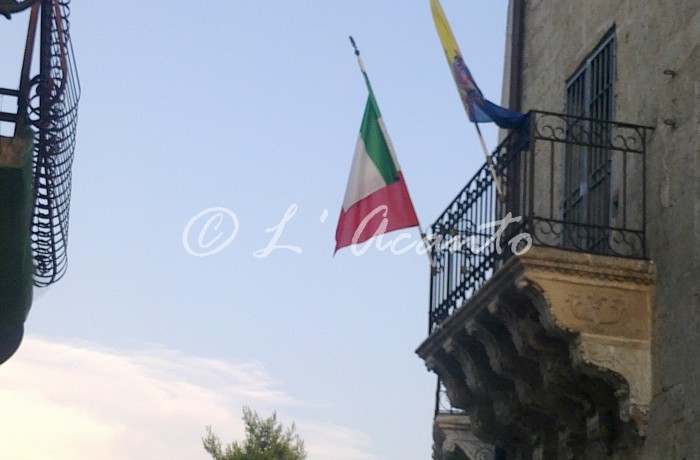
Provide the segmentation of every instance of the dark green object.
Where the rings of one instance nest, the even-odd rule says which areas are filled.
[[[23,327],[32,303],[33,279],[34,268],[31,247],[31,224],[34,196],[33,189],[32,156],[34,132],[28,127],[24,132],[25,149],[22,168],[6,167],[0,166],[0,364],[9,358],[19,346],[23,333]]]
[[[246,435],[246,439],[241,442],[235,442],[223,447],[218,437],[212,433],[211,427],[207,426],[207,435],[203,440],[204,449],[210,454],[213,460],[304,460],[308,457],[304,446],[304,442],[296,431],[294,423],[290,427],[285,429],[277,419],[277,414],[273,413],[271,417],[263,418],[247,407],[243,407],[243,413]]]

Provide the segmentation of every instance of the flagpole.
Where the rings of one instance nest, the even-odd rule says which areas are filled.
[[[434,262],[429,250],[428,249],[427,237],[422,227],[418,216],[416,212],[416,219],[417,223],[416,227],[418,228],[421,238],[421,240],[426,248],[426,254],[429,260],[432,269],[434,266]],[[354,52],[357,58],[358,63],[359,67],[363,74],[365,78],[368,78],[362,61],[360,56],[360,52],[352,36],[349,36],[350,41],[354,49]],[[410,191],[409,194],[410,197]]]
[[[358,64],[364,75],[365,71],[360,55],[360,52],[356,45],[356,44],[352,36],[349,36],[350,41],[354,49],[354,52],[357,58]]]
[[[499,199],[503,203],[505,203],[505,193],[502,187],[502,184],[493,164],[492,158],[488,150],[477,122],[474,123],[479,139],[491,174],[494,181]]]

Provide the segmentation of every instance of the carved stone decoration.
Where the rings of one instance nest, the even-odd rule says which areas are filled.
[[[448,460],[459,450],[461,454],[470,460],[493,460],[495,455],[495,448],[491,445],[480,440],[471,432],[471,421],[468,415],[464,414],[439,414],[436,418],[434,424],[434,439],[436,443],[434,455],[435,460]],[[462,458],[455,455],[454,458]],[[440,447],[436,444],[440,442]]]
[[[566,301],[574,316],[578,319],[589,324],[613,325],[619,322],[627,312],[627,307],[623,297],[608,297],[599,293],[595,292],[586,295],[583,299],[580,294],[574,293],[569,294]]]
[[[474,397],[471,392],[463,383],[465,379],[463,374],[458,367],[451,364],[448,359],[443,359],[431,358],[425,361],[429,369],[440,375],[450,401],[453,407],[465,408],[473,405]]]
[[[629,395],[625,389],[620,389],[620,395],[627,395],[620,409],[620,418],[625,421],[631,419],[635,421],[641,436],[645,436],[647,427],[649,406],[652,396],[651,369],[651,358],[649,341],[636,341],[629,339],[622,339],[581,334],[576,346],[573,351],[575,363],[588,363],[602,368],[611,370],[623,376],[630,386]]]
[[[654,274],[653,262],[610,257],[533,246],[527,253],[508,259],[481,288],[448,318],[422,343],[417,352],[443,380],[451,401],[466,409],[468,428],[437,414],[435,434],[436,459],[449,460],[464,457],[448,455],[458,450],[471,459],[478,458],[475,441],[499,446],[506,451],[509,459],[554,458],[576,458],[574,453],[595,446],[608,455],[618,449],[635,449],[643,443],[652,393],[652,374],[650,340]]]
[[[553,333],[562,330],[577,334],[571,345],[571,355],[576,365],[593,365],[608,373],[611,381],[615,378],[610,373],[622,376],[629,388],[621,387],[616,391],[621,403],[620,418],[624,421],[631,419],[635,421],[640,436],[645,436],[648,410],[652,395],[651,384],[651,352],[650,348],[652,293],[654,270],[652,262],[572,253],[544,248],[538,249],[520,257],[524,270],[520,282],[537,289],[546,302],[537,302],[538,310],[546,318],[545,325]]]

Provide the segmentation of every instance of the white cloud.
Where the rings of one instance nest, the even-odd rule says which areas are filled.
[[[265,415],[277,410],[284,422],[293,419],[305,441],[310,460],[358,460],[375,458],[367,453],[371,441],[360,431],[295,416],[295,411],[307,406],[282,390],[261,363],[234,364],[218,360],[190,356],[160,347],[155,347],[135,353],[104,349],[88,343],[56,343],[29,336],[24,341],[16,355],[0,367],[0,409],[0,433],[4,434],[0,447],[0,458],[11,460],[47,460],[60,459],[83,460],[137,460],[141,459],[204,460],[210,459],[200,444],[206,425],[211,425],[224,442],[243,438],[243,426],[240,418],[242,406],[247,405]]]

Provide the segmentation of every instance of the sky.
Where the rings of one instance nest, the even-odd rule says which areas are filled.
[[[200,443],[208,424],[226,442],[243,439],[242,406],[248,406],[266,416],[275,411],[285,425],[294,421],[312,460],[420,460],[430,458],[436,378],[413,352],[427,336],[429,268],[427,257],[410,250],[400,256],[372,244],[359,256],[346,247],[333,256],[335,230],[367,93],[347,36],[355,37],[423,228],[434,221],[484,161],[475,132],[462,109],[433,24],[428,1],[270,1],[213,0],[202,2],[72,2],[71,33],[82,90],[73,176],[68,270],[61,282],[36,292],[22,347],[0,370],[1,459],[208,459]],[[507,1],[443,0],[442,4],[470,70],[486,97],[499,102],[501,93]],[[21,58],[27,15],[0,20],[3,60]],[[0,73],[2,86],[15,87],[18,71],[5,65]],[[484,127],[487,143],[494,148],[497,131]]]

